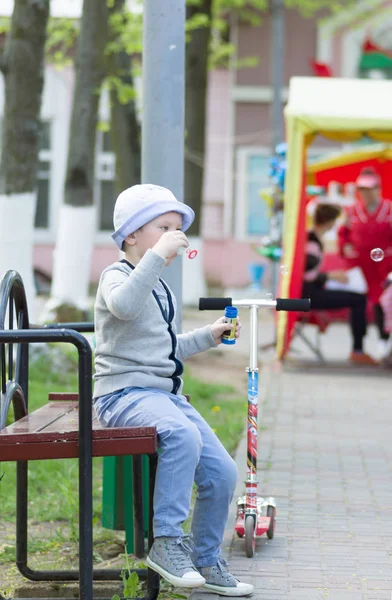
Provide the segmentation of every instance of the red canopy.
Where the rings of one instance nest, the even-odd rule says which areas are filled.
[[[302,198],[299,204],[299,211],[295,236],[295,245],[292,268],[289,277],[287,296],[293,298],[301,296],[304,268],[304,259],[306,235],[306,207],[310,198],[306,193],[306,185],[328,186],[331,181],[346,184],[355,181],[363,167],[372,166],[381,177],[382,185],[382,193],[385,198],[392,198],[392,148],[368,146],[367,148],[325,159],[307,166],[303,177]],[[294,326],[298,316],[296,313],[288,313],[284,339],[281,356],[285,354],[289,347]]]

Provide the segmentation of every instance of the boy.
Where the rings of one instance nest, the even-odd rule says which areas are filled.
[[[160,276],[165,266],[175,258],[180,248],[189,247],[184,231],[193,223],[194,213],[190,207],[178,201],[170,191],[160,186],[146,184],[131,187],[118,196],[114,211],[114,241],[125,253],[125,259],[115,263],[103,271],[98,288],[95,307],[96,346],[95,361],[95,407],[100,421],[110,427],[155,426],[158,432],[160,449],[154,498],[154,542],[147,559],[147,565],[174,585],[186,588],[202,587],[225,596],[245,596],[253,593],[253,586],[239,581],[229,572],[226,564],[219,555],[229,508],[236,484],[237,470],[235,463],[207,424],[182,394],[182,359],[216,346],[221,342],[223,333],[230,328],[222,317],[211,325],[185,334],[176,335],[175,316],[175,298]],[[184,535],[181,525],[189,514],[194,480],[198,489],[192,524],[193,543]],[[239,338],[240,326],[238,322],[235,335]]]

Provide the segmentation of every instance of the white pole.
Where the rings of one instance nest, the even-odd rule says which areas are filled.
[[[170,189],[179,201],[183,201],[184,185],[185,89],[185,0],[145,0],[143,10],[143,74],[142,111],[142,182],[161,185]],[[177,325],[180,331],[182,319],[182,258],[178,257],[164,272],[164,277],[175,294],[178,306]]]

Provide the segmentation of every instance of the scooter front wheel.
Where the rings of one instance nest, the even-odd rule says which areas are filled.
[[[249,558],[253,557],[255,552],[256,539],[255,538],[255,518],[251,515],[247,515],[245,522],[245,546],[246,556]]]

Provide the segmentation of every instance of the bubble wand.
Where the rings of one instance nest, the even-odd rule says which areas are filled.
[[[181,255],[180,256],[186,253],[189,259],[193,259],[198,255],[198,251],[194,249],[192,251],[190,248],[186,248],[182,246],[177,251],[177,255]]]

